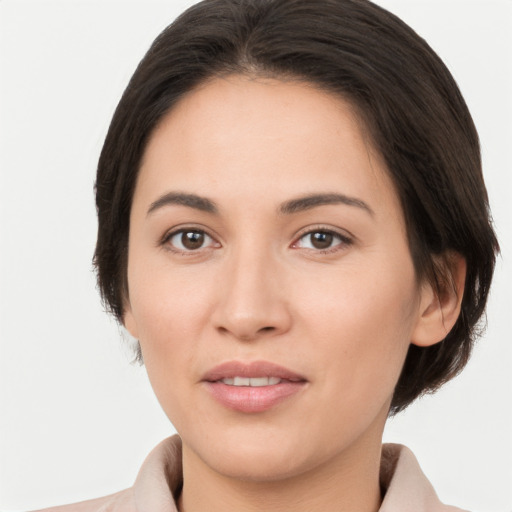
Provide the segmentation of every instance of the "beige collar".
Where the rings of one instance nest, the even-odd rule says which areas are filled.
[[[432,486],[423,473],[413,453],[404,446],[396,444],[383,444],[380,480],[382,487],[385,491],[385,497],[379,512],[454,512],[460,509],[443,505],[439,500]],[[180,493],[182,482],[181,449],[181,439],[176,435],[161,442],[147,457],[139,473],[133,488],[133,493],[137,512],[177,512],[175,497]]]

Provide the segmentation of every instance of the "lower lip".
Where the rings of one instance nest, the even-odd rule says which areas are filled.
[[[305,381],[295,382],[288,381],[273,385],[257,387],[245,386],[231,386],[218,381],[216,382],[206,382],[206,387],[216,400],[226,407],[239,412],[248,413],[255,413],[267,411],[277,405],[301,391],[305,385]]]

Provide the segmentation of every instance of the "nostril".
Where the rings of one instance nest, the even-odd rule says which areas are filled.
[[[264,327],[260,329],[260,332],[266,332],[275,330],[275,327],[269,326],[268,327]]]

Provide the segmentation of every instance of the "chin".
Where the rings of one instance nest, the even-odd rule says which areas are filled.
[[[207,436],[199,435],[193,439],[190,435],[185,437],[184,441],[207,466],[217,473],[226,477],[251,482],[264,482],[281,481],[304,473],[323,463],[322,446],[311,446],[311,438],[306,429],[294,432],[289,423],[283,428],[277,428],[266,422],[262,422],[258,425],[234,427],[220,431],[210,431]],[[329,454],[324,454],[325,458],[329,458]]]
[[[263,482],[282,481],[307,471],[314,464],[308,464],[297,454],[297,450],[283,450],[277,447],[275,449],[263,446],[260,446],[258,450],[255,446],[250,451],[234,448],[225,453],[225,456],[213,456],[211,467],[217,472],[227,477],[234,478],[240,480],[254,482]]]
[[[208,435],[201,433],[191,434],[190,430],[182,438],[184,443],[209,467],[214,471],[224,476],[249,481],[266,481],[281,480],[299,473],[305,464],[304,455],[296,448],[305,445],[291,431],[281,432],[268,425],[261,424],[252,428],[243,427],[224,429],[220,432],[209,430]]]

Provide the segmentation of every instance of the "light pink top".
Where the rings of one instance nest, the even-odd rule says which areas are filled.
[[[172,436],[161,443],[152,451],[143,463],[133,487],[112,495],[75,504],[48,508],[43,512],[178,512],[173,495],[180,488],[182,480],[181,455],[181,442],[179,436]],[[382,452],[381,483],[386,492],[379,512],[464,512],[457,508],[445,505],[440,502],[432,486],[423,473],[413,453],[404,446],[396,444],[384,444]]]

